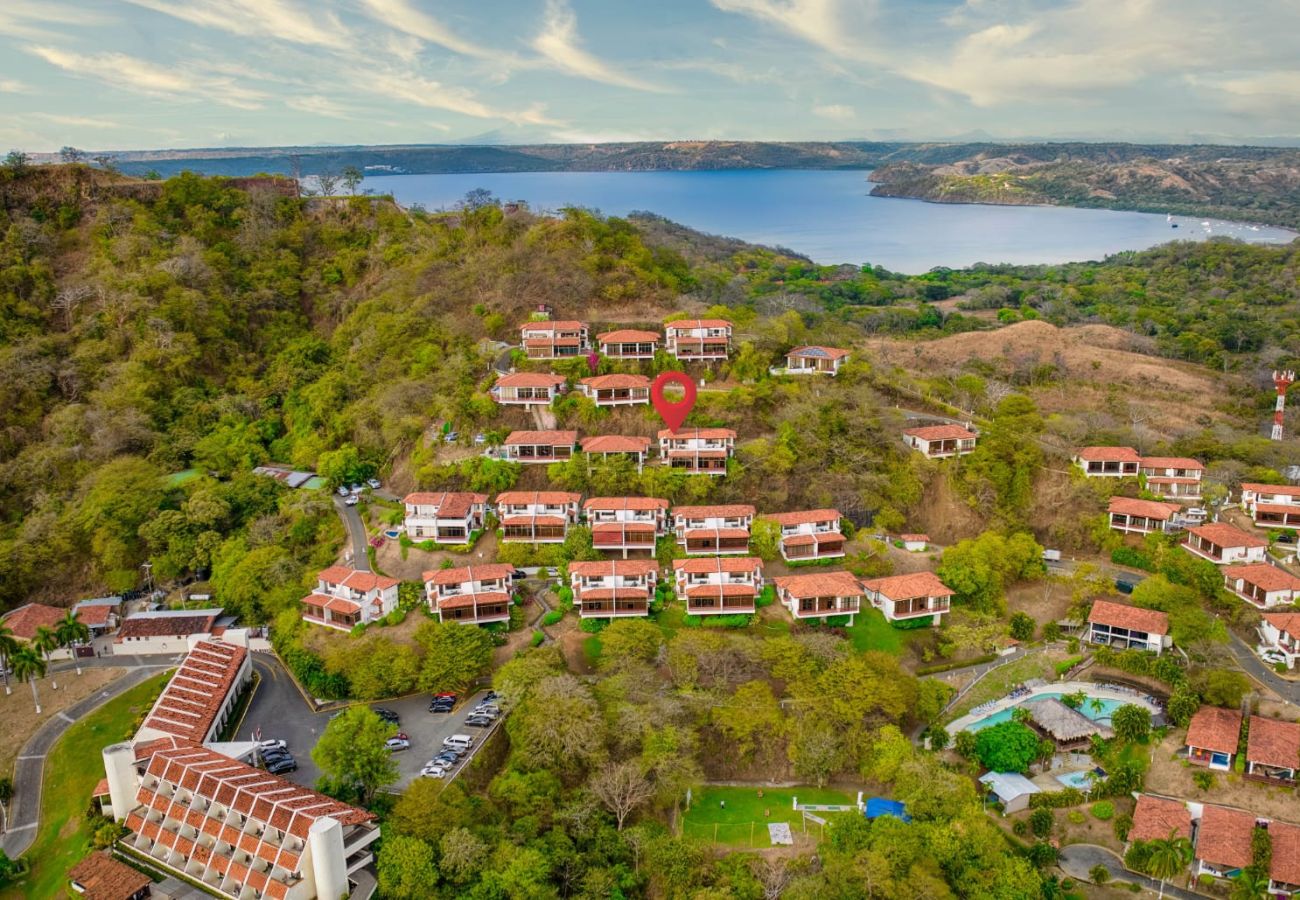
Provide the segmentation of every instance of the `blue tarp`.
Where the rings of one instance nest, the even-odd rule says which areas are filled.
[[[905,811],[905,806],[903,802],[890,800],[883,798],[868,798],[865,805],[865,816],[869,819],[875,819],[882,816],[893,816],[907,822],[912,821]]]

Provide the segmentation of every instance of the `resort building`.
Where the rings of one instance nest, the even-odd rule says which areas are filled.
[[[1019,773],[990,771],[979,777],[978,781],[986,786],[989,793],[1001,806],[1004,815],[1022,811],[1028,808],[1032,794],[1043,792],[1041,788]]]
[[[1198,501],[1201,497],[1202,479],[1205,469],[1204,465],[1195,459],[1179,457],[1142,457],[1140,461],[1140,473],[1144,478],[1147,491],[1167,499]]]
[[[1246,755],[1246,777],[1286,785],[1294,785],[1300,763],[1300,723],[1266,718],[1257,715],[1250,717]]]
[[[929,535],[924,533],[907,533],[899,535],[899,539],[903,542],[904,549],[909,552],[924,552],[928,548],[930,539]]]
[[[1269,891],[1273,897],[1294,898],[1300,895],[1300,826],[1285,822],[1273,821],[1268,824],[1271,852]]]
[[[1268,541],[1254,536],[1226,523],[1212,523],[1190,529],[1187,538],[1181,545],[1186,551],[1220,565],[1236,563],[1265,563]]]
[[[489,392],[496,403],[503,405],[538,406],[547,406],[562,393],[566,380],[563,376],[544,373],[521,372],[500,376]]]
[[[143,611],[129,615],[122,623],[114,639],[115,644],[120,645],[115,652],[143,655],[187,652],[192,638],[219,636],[236,620],[233,616],[223,616],[223,607],[214,608]]]
[[[1189,723],[1184,749],[1189,762],[1222,771],[1230,771],[1233,758],[1237,751],[1243,717],[1240,711],[1202,705],[1196,712]]]
[[[1267,528],[1300,529],[1300,486],[1290,485],[1272,485],[1253,483],[1242,483],[1241,506],[1252,518],[1256,527]]]
[[[1164,613],[1096,598],[1088,615],[1085,636],[1088,642],[1123,649],[1137,649],[1158,654],[1170,645],[1168,616]]]
[[[620,559],[607,561],[574,561],[569,564],[570,583],[580,618],[600,618],[648,615],[657,580],[658,566],[655,560],[636,560]]]
[[[631,329],[619,329],[598,335],[597,340],[602,355],[614,359],[653,359],[660,341],[660,335],[656,332]]]
[[[527,464],[548,464],[559,461],[565,461],[573,457],[577,444],[577,432],[570,430],[551,430],[547,431],[512,431],[505,440],[502,446],[502,457],[509,461]]]
[[[142,900],[151,896],[152,879],[142,872],[115,859],[108,850],[101,850],[89,854],[68,872],[70,892],[84,896],[89,900]]]
[[[684,548],[687,554],[746,554],[755,508],[746,504],[732,504],[711,506],[686,506],[674,507],[672,511],[673,529],[678,544]]]
[[[1209,805],[1205,805],[1200,818],[1195,845],[1193,876],[1205,875],[1226,879],[1231,878],[1253,862],[1252,839],[1257,820],[1255,814],[1239,810]]]
[[[1141,456],[1136,450],[1130,447],[1101,446],[1083,447],[1076,452],[1073,462],[1079,467],[1086,477],[1109,477],[1113,478],[1136,477],[1140,474]]]
[[[904,441],[908,447],[922,452],[929,459],[939,459],[965,455],[975,450],[978,434],[962,425],[946,424],[911,428],[903,430]]]
[[[786,561],[818,560],[840,558],[845,555],[845,539],[840,531],[841,517],[838,511],[833,509],[821,509],[764,515],[763,519],[776,523],[781,529],[780,552]]]
[[[654,553],[657,539],[667,533],[667,521],[668,501],[663,499],[640,497],[592,497],[583,503],[584,514],[592,532],[593,546],[596,550],[619,552],[626,558],[630,552]]]
[[[89,629],[92,637],[98,637],[114,631],[120,622],[122,602],[121,597],[111,596],[80,601],[74,605],[73,609],[78,620]]]
[[[821,374],[836,375],[842,365],[849,357],[849,350],[820,346],[805,346],[790,350],[786,355],[786,363],[785,374],[795,375],[800,374]]]
[[[1192,836],[1192,816],[1186,804],[1181,801],[1139,793],[1132,816],[1132,825],[1128,834],[1128,842],[1140,841],[1167,840],[1171,834],[1191,841]]]
[[[485,624],[509,620],[511,599],[516,572],[513,565],[493,563],[428,571],[423,574],[426,598],[430,610],[437,613],[441,622],[458,622],[464,624]]]
[[[589,398],[599,407],[609,407],[625,405],[645,405],[650,403],[651,380],[643,375],[627,374],[608,374],[583,378],[579,382],[579,392]]]
[[[581,439],[581,450],[590,457],[597,456],[605,457],[626,455],[636,463],[637,471],[641,472],[648,457],[651,444],[650,438],[644,437],[613,435],[599,435]]]
[[[583,322],[568,320],[566,321],[537,321],[524,324],[521,328],[521,345],[527,357],[532,360],[544,360],[573,358],[590,350],[588,326]]]
[[[1167,532],[1175,530],[1174,518],[1181,508],[1178,504],[1174,503],[1144,500],[1118,496],[1112,496],[1108,504],[1109,529],[1124,533],[1148,534],[1155,532]]]
[[[39,603],[28,603],[14,609],[0,617],[0,622],[11,629],[13,638],[28,643],[35,638],[37,629],[43,627],[53,631],[66,614],[68,610]]]
[[[836,572],[821,572],[778,577],[773,579],[778,599],[788,609],[794,620],[847,616],[850,627],[860,609],[863,596],[862,585],[852,573],[840,571]]]
[[[343,630],[351,630],[354,626],[378,620],[394,610],[397,605],[399,580],[369,572],[362,572],[342,566],[332,566],[318,573],[316,590],[300,601],[303,621]]]
[[[216,741],[230,719],[243,687],[251,682],[253,672],[248,650],[237,643],[214,639],[196,639],[173,676],[158,697],[135,736],[135,740],[144,741],[170,737],[187,740],[199,744]],[[246,632],[240,630],[239,634],[246,645]]]
[[[1261,642],[1258,649],[1262,653],[1277,657],[1290,669],[1294,669],[1300,657],[1300,613],[1294,612],[1263,613],[1259,628]]]
[[[1094,735],[1107,740],[1115,735],[1111,726],[1093,720],[1054,697],[1038,697],[1022,703],[1021,707],[1029,713],[1028,725],[1044,737],[1054,742],[1059,750],[1065,751],[1089,748]]]
[[[688,615],[727,614],[752,614],[756,612],[756,597],[763,587],[763,563],[758,557],[676,559],[673,564],[677,597],[686,599]]]
[[[404,497],[405,513],[404,527],[408,537],[415,541],[431,540],[439,544],[462,545],[468,543],[473,533],[483,530],[487,509],[487,495],[468,492],[413,492]]]
[[[1261,610],[1300,602],[1300,578],[1281,568],[1267,563],[1244,564],[1223,567],[1225,587],[1234,594]]]
[[[718,319],[687,319],[670,322],[665,327],[665,350],[677,359],[685,361],[701,361],[724,360],[729,356],[732,326],[729,321]]]
[[[562,543],[570,526],[578,521],[580,493],[554,491],[510,491],[499,494],[496,500],[497,512],[501,527],[501,538],[503,542],[550,543]]]
[[[735,430],[723,428],[689,428],[674,432],[666,428],[658,432],[659,451],[662,463],[676,469],[681,469],[690,474],[705,474],[715,476],[726,475],[727,461],[733,454],[736,436]]]
[[[886,620],[891,622],[930,616],[932,626],[939,626],[942,618],[950,609],[953,592],[933,572],[922,572],[871,579],[863,582],[865,595],[872,605],[882,612]]]

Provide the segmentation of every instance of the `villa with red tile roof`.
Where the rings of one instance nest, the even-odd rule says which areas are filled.
[[[715,476],[726,475],[727,460],[733,455],[736,436],[735,430],[724,428],[685,428],[674,432],[665,428],[657,433],[661,463],[691,474],[705,474]]]
[[[150,654],[187,652],[191,638],[217,636],[225,630],[217,624],[224,611],[221,607],[202,609],[177,610],[165,609],[138,612],[130,615],[122,622],[114,639],[115,644],[123,644],[115,653]]]
[[[1190,762],[1214,769],[1226,771],[1231,769],[1233,756],[1237,753],[1243,716],[1240,711],[1202,705],[1193,716],[1189,724],[1184,746],[1184,752]]]
[[[1300,825],[1277,821],[1271,821],[1268,826],[1271,848],[1269,891],[1276,897],[1293,897],[1300,896]]]
[[[1079,449],[1073,459],[1074,464],[1080,468],[1086,477],[1110,477],[1115,478],[1136,477],[1140,474],[1141,455],[1132,447],[1092,446]]]
[[[80,601],[73,607],[78,620],[90,630],[92,637],[106,634],[116,629],[120,622],[122,602],[121,597],[111,596]]]
[[[1170,646],[1168,616],[1163,612],[1145,609],[1098,598],[1094,602],[1087,618],[1087,625],[1084,637],[1090,643],[1101,644],[1119,649],[1137,649],[1160,654],[1165,647]]]
[[[1197,501],[1201,498],[1202,479],[1206,467],[1196,459],[1180,457],[1141,457],[1139,468],[1140,474],[1144,477],[1146,489],[1150,492],[1166,499],[1174,499],[1186,501]]]
[[[647,437],[612,435],[598,435],[581,439],[581,450],[590,457],[600,455],[603,459],[612,456],[626,455],[635,461],[638,473],[642,471],[650,450],[651,439]]]
[[[1250,534],[1229,524],[1220,522],[1191,528],[1181,546],[1190,553],[1220,565],[1236,563],[1265,563],[1268,541]]]
[[[70,891],[89,900],[143,900],[151,896],[152,879],[140,871],[115,859],[108,850],[100,850],[89,854],[68,872]]]
[[[756,612],[756,597],[763,587],[763,561],[756,557],[710,557],[675,560],[673,564],[677,597],[686,599],[688,615],[727,614],[752,614]]]
[[[521,346],[528,358],[534,360],[568,359],[579,356],[590,350],[589,329],[585,323],[572,320],[531,321],[521,326]]]
[[[1254,715],[1249,720],[1247,747],[1245,755],[1247,777],[1281,784],[1294,785],[1300,765],[1300,723],[1273,719]]]
[[[1181,801],[1145,794],[1139,794],[1132,816],[1132,825],[1128,834],[1128,841],[1148,841],[1168,839],[1171,834],[1190,840],[1192,836],[1192,816],[1186,804]]]
[[[1261,610],[1300,602],[1300,578],[1281,568],[1265,562],[1243,565],[1231,565],[1222,568],[1226,589]]]
[[[573,456],[577,443],[577,432],[570,430],[548,430],[544,431],[512,431],[505,440],[502,446],[502,457],[509,461],[527,464],[548,464],[559,461],[566,461]]]
[[[368,572],[361,572],[342,566],[332,566],[318,573],[317,588],[300,602],[303,621],[347,631],[359,624],[374,622],[393,611],[397,605],[399,580]]]
[[[53,630],[66,614],[68,610],[39,603],[30,603],[20,606],[0,617],[0,622],[11,629],[15,638],[22,641],[31,641],[35,636],[37,628],[43,627]]]
[[[245,646],[216,639],[195,640],[180,665],[155,702],[135,736],[136,741],[147,741],[167,737],[179,738],[199,744],[216,741],[233,712],[242,687],[252,680],[252,668],[249,653]]]
[[[583,512],[591,529],[594,550],[620,552],[625,559],[631,551],[654,554],[657,539],[667,534],[667,519],[668,501],[660,498],[634,497],[591,497],[583,503]]]
[[[853,624],[854,617],[860,610],[864,592],[862,585],[852,573],[843,571],[833,572],[820,572],[777,577],[773,579],[778,599],[783,603],[796,621],[817,618],[824,619],[833,616],[848,616],[848,626]]]
[[[953,424],[938,425],[909,428],[903,431],[904,441],[907,446],[921,452],[929,459],[940,459],[964,455],[974,451],[978,437],[977,433],[964,426]]]
[[[1300,529],[1300,486],[1292,485],[1272,485],[1256,483],[1242,483],[1241,488],[1241,507],[1251,515],[1255,525],[1262,528],[1275,528]]]
[[[725,360],[729,355],[732,327],[729,321],[718,319],[682,319],[665,324],[665,351],[679,360],[693,361]]]
[[[601,354],[614,359],[653,359],[661,338],[657,332],[632,329],[620,329],[598,334],[597,341]]]
[[[483,529],[487,507],[487,495],[469,492],[412,492],[404,498],[405,514],[404,527],[407,534],[414,541],[431,540],[435,543],[461,545],[468,543],[472,534]]]
[[[815,510],[768,514],[760,518],[776,523],[781,529],[780,552],[786,561],[814,560],[840,558],[845,555],[845,540],[840,530],[841,517],[838,511],[833,509]]]
[[[747,554],[750,531],[755,514],[755,507],[745,504],[708,506],[677,506],[672,509],[673,530],[678,544],[690,555],[707,554]]]
[[[500,493],[496,499],[497,515],[501,525],[501,538],[503,542],[546,543],[561,543],[565,539],[569,526],[577,523],[581,494],[557,491],[509,491]]]
[[[784,373],[789,375],[806,374],[823,374],[836,375],[850,354],[849,350],[822,346],[804,346],[791,349],[786,355],[787,364]]]
[[[423,575],[426,598],[430,610],[437,613],[440,622],[458,622],[464,624],[484,624],[509,620],[511,598],[515,573],[514,565],[491,563],[427,571]]]
[[[1112,495],[1109,502],[1109,528],[1118,532],[1144,534],[1156,532],[1163,533],[1175,530],[1174,517],[1182,508],[1175,503],[1152,501]]]
[[[500,405],[547,406],[562,393],[566,380],[563,376],[546,373],[519,372],[500,376],[489,392],[494,400]]]
[[[1260,640],[1259,652],[1277,654],[1281,656],[1288,669],[1293,669],[1300,660],[1300,612],[1267,612],[1262,615],[1259,630]]]
[[[866,598],[891,622],[930,616],[932,626],[939,625],[943,615],[950,610],[953,592],[933,572],[922,572],[884,577],[863,581]]]
[[[654,559],[640,560],[619,559],[606,561],[573,561],[568,566],[571,587],[580,618],[606,618],[648,615],[658,576],[658,564]]]
[[[582,378],[579,382],[579,392],[590,399],[599,407],[609,407],[625,405],[644,405],[650,403],[651,380],[644,375],[615,373]]]
[[[1252,840],[1256,822],[1255,814],[1239,810],[1216,806],[1206,805],[1200,818],[1195,845],[1193,875],[1209,875],[1219,878],[1231,878],[1253,862]]]

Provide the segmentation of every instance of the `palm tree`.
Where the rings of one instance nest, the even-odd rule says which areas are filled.
[[[71,647],[73,643],[89,640],[90,630],[84,623],[80,621],[76,610],[69,610],[63,619],[56,623],[55,630],[56,637],[62,645],[68,646],[72,654],[77,675],[81,676],[81,669],[79,663],[79,657]]]
[[[1247,867],[1240,872],[1233,882],[1230,896],[1232,900],[1269,900],[1269,880],[1252,867]]]
[[[0,672],[3,672],[3,677],[6,695],[10,695],[12,691],[9,680],[9,663],[13,653],[18,647],[18,643],[14,636],[11,628],[0,622]]]
[[[1160,881],[1159,897],[1163,899],[1163,890],[1166,881],[1186,869],[1193,857],[1193,849],[1190,840],[1178,835],[1177,830],[1172,829],[1168,838],[1152,840],[1149,844],[1149,855],[1147,865],[1148,873]]]
[[[47,668],[50,660],[49,653],[60,646],[59,639],[53,630],[45,626],[38,626],[30,643],[33,648],[41,653]],[[58,690],[57,681],[51,674],[52,690]],[[45,672],[41,671],[43,677]]]
[[[14,651],[11,659],[16,679],[29,681],[31,687],[36,713],[40,715],[41,709],[36,684],[36,678],[45,676],[46,669],[46,662],[37,649],[31,646],[23,646]]]

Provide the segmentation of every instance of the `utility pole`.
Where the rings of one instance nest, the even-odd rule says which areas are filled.
[[[146,585],[146,589],[149,595],[152,595],[153,591],[152,570],[152,561],[147,561],[140,566],[143,571]]]

